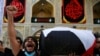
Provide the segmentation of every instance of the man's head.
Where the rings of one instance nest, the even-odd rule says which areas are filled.
[[[22,45],[23,42],[21,38],[17,36],[16,38],[19,44]]]
[[[98,33],[95,33],[94,35],[96,38],[96,47],[94,48],[99,49],[100,49],[100,33],[96,32]]]
[[[24,49],[25,47],[25,51],[30,52],[36,51],[38,46],[37,40],[32,36],[28,36],[24,41],[23,46]]]
[[[100,38],[99,36],[96,40],[96,48],[99,48],[100,50]]]

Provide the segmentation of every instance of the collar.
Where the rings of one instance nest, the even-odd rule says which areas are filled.
[[[25,51],[25,55],[28,56],[35,56],[36,52],[35,51],[31,53],[29,53]]]

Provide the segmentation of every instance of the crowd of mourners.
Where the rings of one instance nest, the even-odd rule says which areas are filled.
[[[0,56],[41,56],[40,53],[41,55],[41,50],[38,49],[38,45],[39,45],[37,40],[32,36],[25,37],[27,38],[23,41],[22,41],[21,37],[16,36],[16,32],[14,26],[15,26],[13,20],[14,15],[13,17],[13,15],[17,12],[17,8],[14,6],[7,6],[6,9],[8,20],[8,37],[10,41],[11,49],[7,47],[5,47],[3,46],[3,42],[4,41],[0,40]],[[100,33],[98,32],[94,33],[93,33],[95,37],[96,40],[96,44],[94,50],[92,54],[94,54],[91,56],[100,56]],[[72,54],[68,54],[68,56],[75,56],[75,55],[73,52]]]

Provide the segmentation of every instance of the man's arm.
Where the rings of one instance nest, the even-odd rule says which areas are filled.
[[[13,16],[17,11],[16,7],[12,6],[7,6],[6,8],[8,20],[8,36],[10,40],[11,48],[12,46],[12,51],[14,55],[14,56],[18,56],[17,55],[20,49],[20,46],[16,39],[16,31],[15,31],[13,19],[14,19]]]

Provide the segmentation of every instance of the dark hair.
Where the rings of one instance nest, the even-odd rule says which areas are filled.
[[[22,45],[23,42],[21,38],[17,36],[16,39],[19,40],[20,45]]]
[[[3,45],[3,41],[0,40],[1,45]]]
[[[34,39],[36,38],[32,36],[28,36],[24,41],[23,44],[23,48],[25,48],[25,43],[29,38],[33,38],[32,39],[35,43],[36,46],[35,46],[34,50],[37,51],[38,45],[38,43],[36,39]]]

